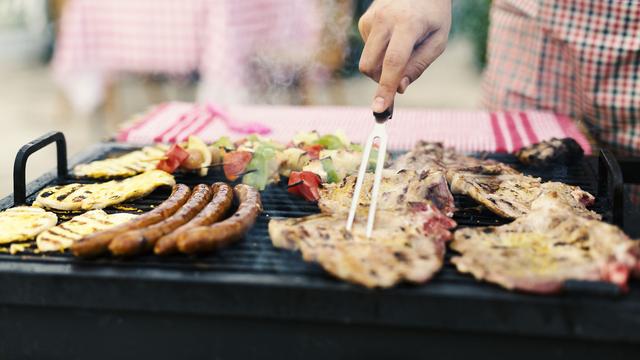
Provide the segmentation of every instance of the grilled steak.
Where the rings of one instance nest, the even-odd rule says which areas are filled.
[[[390,168],[398,170],[403,169],[422,171],[428,169],[451,170],[460,170],[479,167],[490,168],[497,172],[505,174],[520,174],[516,170],[506,165],[493,160],[483,159],[467,156],[458,152],[452,148],[446,148],[440,143],[419,141],[413,149],[394,160]]]
[[[401,170],[399,171],[385,171],[381,182],[378,203],[378,208],[382,210],[405,209],[409,202],[422,202],[427,201],[433,204],[448,216],[452,216],[455,207],[453,197],[449,190],[444,174],[438,171],[426,171],[421,173],[411,170]],[[318,205],[323,213],[348,213],[350,207],[357,178],[356,176],[348,176],[339,184],[325,184],[321,190]],[[371,190],[373,185],[374,175],[367,172],[363,184],[363,190],[360,194],[360,212],[367,212],[371,201]]]
[[[581,158],[584,154],[583,150],[579,144],[572,138],[563,138],[565,139],[552,138],[552,139],[540,142],[521,149],[515,154],[520,161],[526,165],[541,166],[550,165],[554,163],[560,163],[567,164]]]
[[[625,289],[629,272],[639,268],[638,259],[639,250],[638,243],[631,240],[617,227],[595,220],[588,219],[572,213],[566,206],[551,202],[543,202],[537,209],[507,225],[496,227],[467,228],[456,231],[451,247],[462,254],[451,259],[459,271],[471,274],[478,279],[495,283],[506,288],[538,293],[550,293],[560,291],[566,280],[608,281]]]
[[[305,260],[319,263],[326,271],[339,278],[368,287],[390,287],[404,280],[419,283],[429,280],[442,267],[445,249],[445,243],[451,236],[449,230],[456,225],[454,221],[445,216],[433,206],[420,203],[410,209],[391,211],[379,210],[376,215],[376,225],[371,238],[367,238],[365,232],[366,219],[358,218],[351,232],[344,228],[345,216],[320,214],[297,219],[274,219],[269,222],[269,232],[274,246],[289,249],[299,249]]]
[[[48,212],[38,207],[22,206],[12,208],[0,213],[0,244],[5,244],[13,242],[28,240],[33,238],[40,233],[45,230],[56,225],[58,218],[54,213]]]
[[[153,170],[119,181],[111,181],[103,183],[93,184],[70,184],[62,186],[54,186],[43,189],[38,195],[33,205],[52,209],[63,210],[84,210],[101,209],[124,202],[128,200],[145,196],[160,186],[172,186],[176,184],[173,176],[163,171],[157,170]]]
[[[556,182],[542,184],[541,179],[519,174],[504,173],[501,168],[497,168],[492,165],[456,170],[451,170],[446,173],[452,192],[467,195],[485,206],[490,210],[500,216],[507,218],[517,218],[526,214],[530,211],[533,202],[544,194],[546,201],[560,202],[571,207],[574,212],[590,218],[598,219],[599,215],[586,209],[586,206],[592,205],[595,197],[577,187]]]
[[[110,228],[129,221],[138,215],[125,213],[109,214],[101,210],[93,210],[77,216],[70,220],[47,230],[38,235],[36,241],[39,251],[62,251],[68,248],[76,241],[87,235]]]
[[[531,204],[531,210],[534,210],[549,207],[561,206],[566,208],[573,213],[588,219],[600,220],[602,216],[586,208],[594,204],[595,200],[594,196],[576,186],[572,186],[558,182],[548,182],[541,185],[541,193]]]

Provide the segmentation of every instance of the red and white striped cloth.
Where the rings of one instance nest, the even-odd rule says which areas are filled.
[[[279,106],[237,106],[228,108],[222,113],[228,117],[225,121],[205,104],[197,105],[190,103],[173,102],[158,105],[119,132],[116,137],[118,141],[142,144],[157,142],[171,142],[182,141],[194,133],[209,142],[224,136],[238,138],[255,129],[260,130],[270,129],[269,137],[287,144],[297,132],[316,130],[322,133],[333,133],[340,128],[352,141],[363,142],[373,126],[371,110],[365,107],[301,107]],[[389,148],[393,150],[408,150],[419,140],[440,141],[461,151],[468,152],[488,151],[493,152],[511,152],[536,142],[554,137],[572,137],[581,145],[587,154],[591,153],[589,142],[569,118],[542,111],[525,111],[503,112],[433,110],[416,109],[397,109],[392,120],[387,123],[389,138]]]
[[[321,10],[315,1],[301,0],[113,0],[107,1],[85,0],[69,0],[65,7],[53,59],[54,76],[75,105],[90,109],[99,103],[104,84],[109,78],[122,73],[186,75],[198,70],[206,89],[222,89],[217,96],[239,96],[252,78],[250,72],[257,55],[276,53],[284,59],[290,59],[297,55],[313,54],[319,43],[322,17],[318,14]],[[93,104],[82,106],[78,101],[87,101]],[[93,94],[97,99],[85,99]]]

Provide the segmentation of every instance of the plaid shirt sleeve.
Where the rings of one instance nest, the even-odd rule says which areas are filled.
[[[554,111],[584,122],[598,141],[619,154],[640,156],[640,1],[566,0],[494,0],[491,15],[491,27],[489,36],[488,63],[484,78],[484,102],[490,110],[505,109],[542,109]]]

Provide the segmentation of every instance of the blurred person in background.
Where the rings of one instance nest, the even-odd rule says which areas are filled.
[[[640,155],[640,21],[640,1],[560,0],[493,0],[491,10],[487,62],[483,80],[484,104],[491,110],[541,109],[554,111],[585,123],[598,141],[620,155]],[[393,102],[396,92],[403,93],[445,49],[451,24],[451,0],[376,0],[359,20],[359,29],[365,42],[359,70],[379,83],[372,106],[374,111],[382,111]]]

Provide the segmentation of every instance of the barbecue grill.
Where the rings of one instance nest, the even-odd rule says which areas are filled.
[[[272,186],[263,192],[264,212],[242,242],[208,256],[161,258],[149,255],[126,260],[111,258],[80,260],[66,253],[42,254],[28,252],[18,255],[0,254],[0,311],[2,315],[0,352],[8,357],[134,358],[167,357],[190,358],[195,357],[236,358],[246,357],[325,358],[386,358],[440,356],[447,358],[477,357],[570,358],[603,356],[613,358],[640,353],[640,283],[632,281],[627,295],[608,283],[571,282],[564,293],[549,297],[510,292],[458,273],[449,261],[432,281],[423,285],[403,285],[387,290],[369,290],[333,279],[318,266],[304,262],[298,253],[272,248],[266,226],[271,217],[297,217],[319,212],[315,205],[287,194],[286,183]],[[582,161],[549,169],[522,168],[511,155],[489,155],[533,175],[577,185],[598,196],[595,208],[609,222],[632,224],[637,220],[629,205],[624,206],[622,173],[630,174],[638,162],[626,161],[622,169],[606,150],[597,157],[587,157]],[[53,132],[24,146],[17,155],[14,171],[14,194],[0,201],[0,209],[33,200],[37,191],[46,186],[80,181],[68,175],[64,135]],[[28,155],[56,141],[59,167],[25,186],[24,175]],[[458,211],[454,218],[460,226],[500,225],[503,221],[465,197],[455,196]],[[107,157],[133,148],[119,143],[101,143],[70,161],[71,165]],[[126,207],[148,210],[169,196],[169,191],[161,188],[147,197],[131,202]],[[223,180],[223,175],[213,168],[207,177],[176,174],[176,181],[192,185]]]

